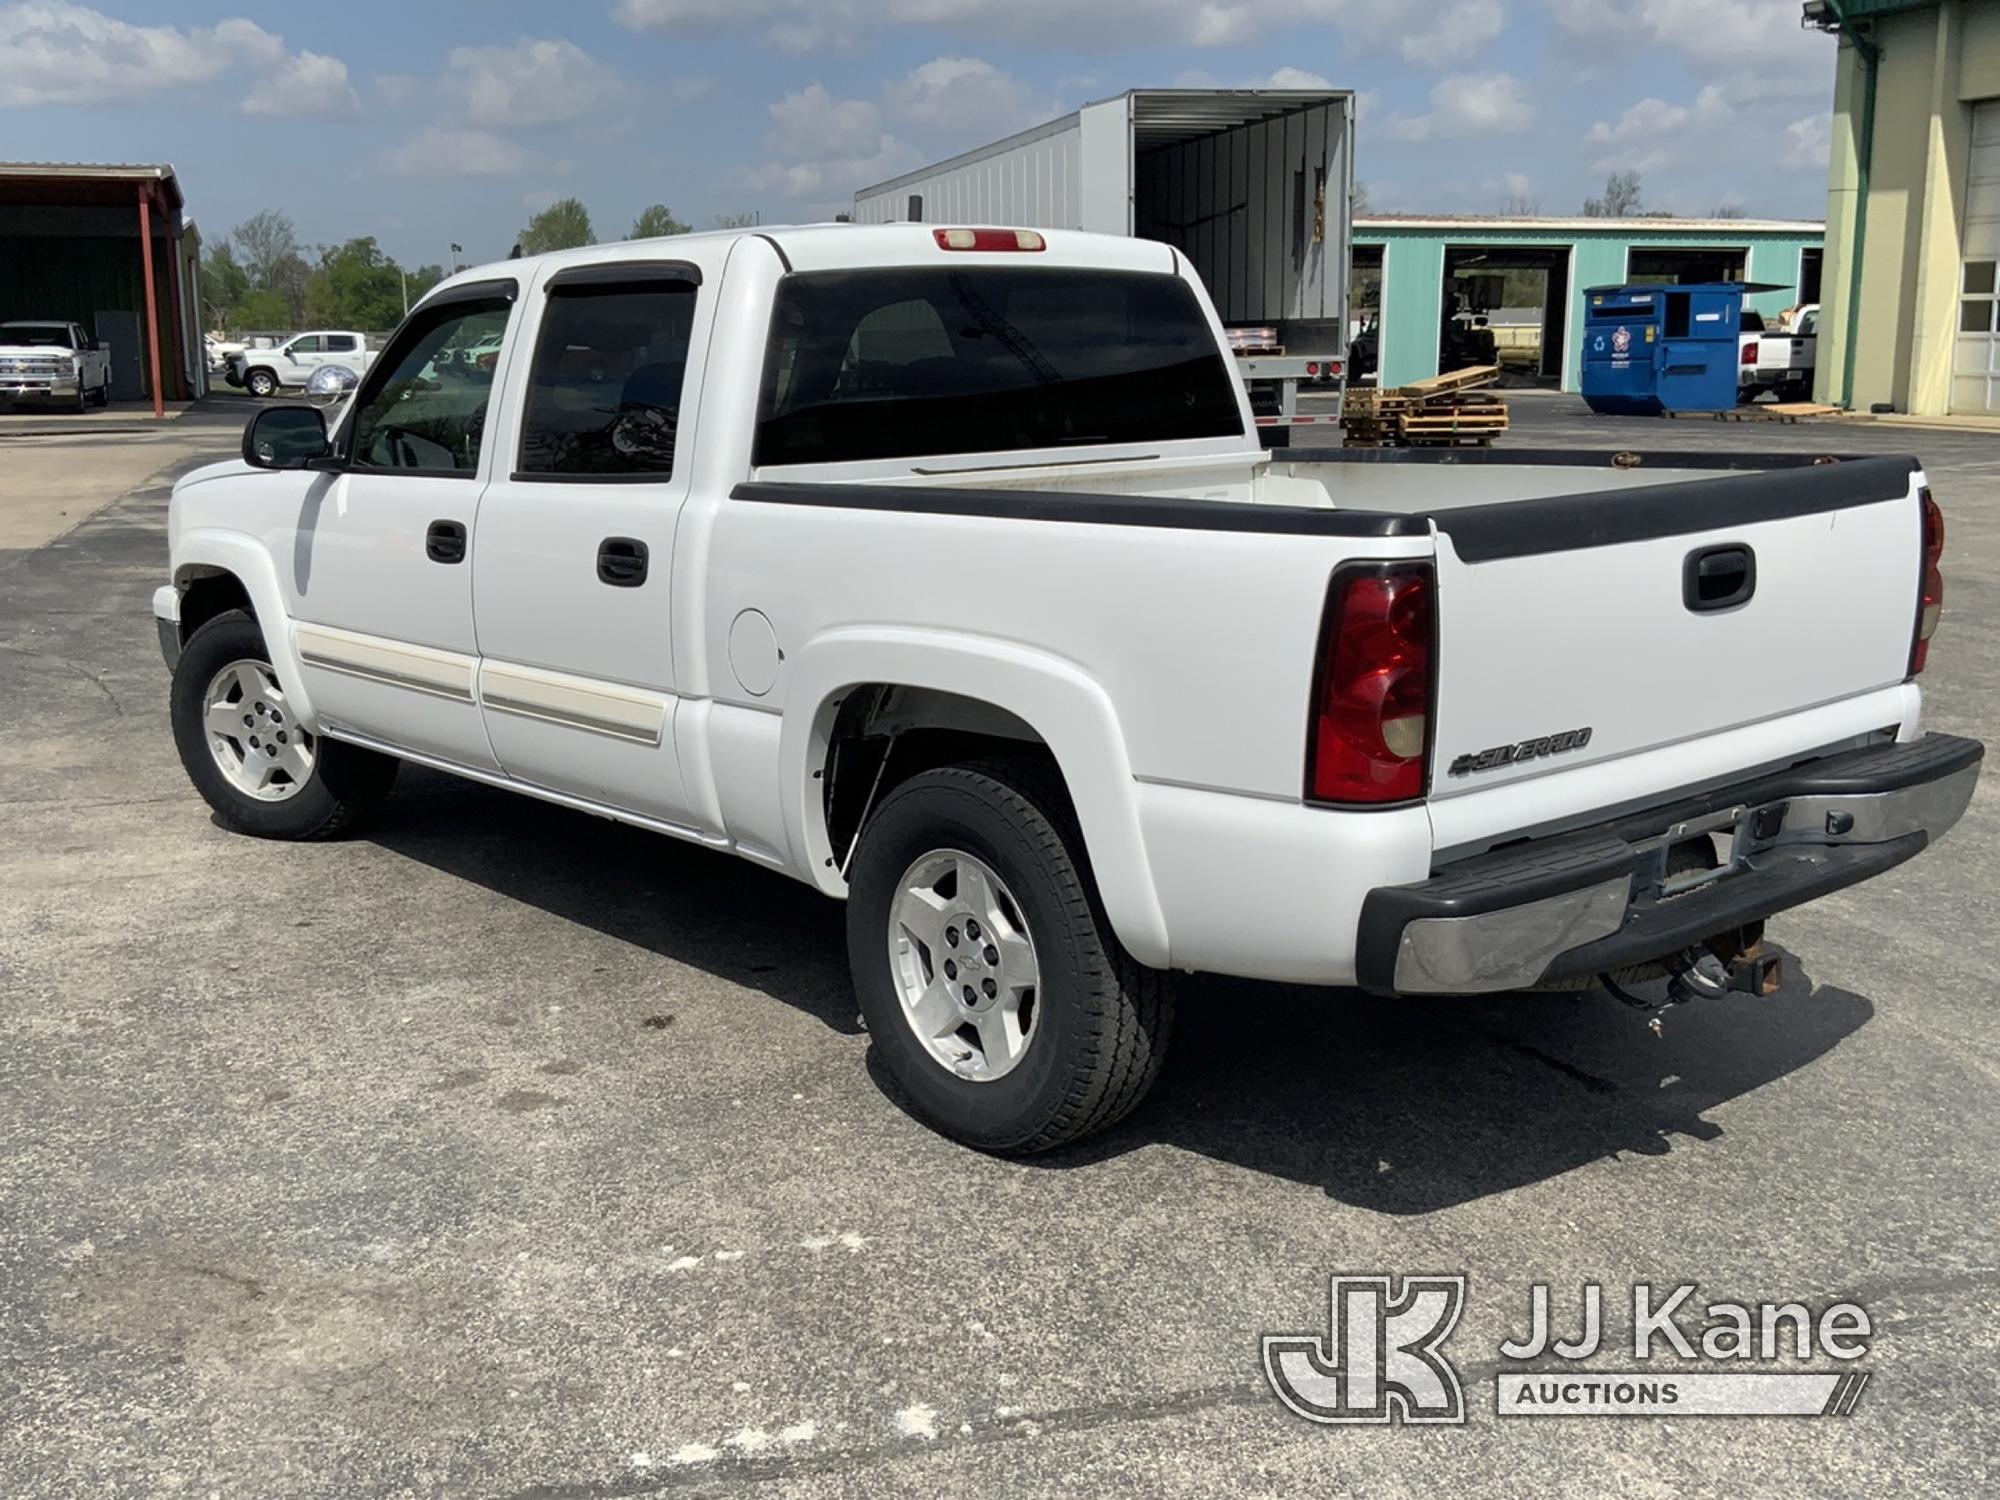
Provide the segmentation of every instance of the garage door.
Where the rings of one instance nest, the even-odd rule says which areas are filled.
[[[1951,410],[1962,413],[2000,413],[2000,100],[1975,105],[1963,229],[1963,255],[1957,336],[1954,352]]]

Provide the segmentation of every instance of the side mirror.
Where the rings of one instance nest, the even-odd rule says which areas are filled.
[[[322,412],[314,406],[287,405],[264,408],[246,425],[241,453],[245,462],[260,469],[293,470],[309,467],[312,460],[323,458],[329,453],[329,443]]]
[[[330,364],[319,367],[308,380],[305,388],[307,399],[316,406],[338,405],[350,396],[359,383],[359,377],[347,366]]]

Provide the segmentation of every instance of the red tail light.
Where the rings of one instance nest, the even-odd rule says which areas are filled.
[[[1751,340],[1741,344],[1740,365],[1745,366],[1751,366],[1755,364],[1759,356],[1759,341]]]
[[[1379,804],[1413,800],[1424,795],[1428,759],[1435,633],[1435,578],[1430,563],[1400,562],[1346,567],[1335,574],[1328,594],[1313,688],[1306,771],[1306,799],[1320,803]]]
[[[1925,669],[1930,641],[1938,625],[1944,594],[1941,562],[1944,550],[1944,517],[1929,489],[1919,492],[1922,511],[1922,571],[1917,621],[1910,659],[1909,674],[1914,677]]]
[[[949,229],[941,228],[933,231],[934,241],[943,250],[997,252],[1040,252],[1046,249],[1045,239],[1039,232],[1026,229],[961,228]]]
[[[1308,376],[1316,377],[1320,372],[1320,364],[1316,361],[1308,361],[1305,367],[1305,371]]]

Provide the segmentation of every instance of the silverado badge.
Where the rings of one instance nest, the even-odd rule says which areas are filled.
[[[1589,743],[1593,732],[1589,726],[1553,735],[1493,747],[1477,752],[1460,755],[1451,762],[1448,773],[1453,776],[1468,775],[1530,760],[1580,749]]]

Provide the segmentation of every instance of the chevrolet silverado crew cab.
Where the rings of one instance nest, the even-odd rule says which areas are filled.
[[[56,321],[12,321],[0,324],[0,403],[28,400],[66,405],[77,411],[108,404],[111,379],[109,352],[76,323]]]
[[[315,371],[326,365],[343,366],[361,375],[375,359],[364,335],[350,330],[301,333],[277,348],[241,350],[227,356],[225,382],[246,389],[254,396],[268,398],[287,388],[304,388]]]
[[[154,597],[180,757],[225,825],[270,839],[319,839],[355,828],[408,760],[736,854],[844,900],[853,985],[883,1062],[930,1121],[981,1149],[1027,1152],[1079,1137],[1131,1109],[1157,1073],[1172,1025],[1172,974],[1190,970],[1408,995],[1667,982],[1686,993],[1769,986],[1762,919],[1921,853],[1968,805],[1983,747],[1920,729],[1920,682],[1942,598],[1940,514],[1914,461],[1373,450],[1276,460],[1262,448],[1217,315],[1185,259],[1164,244],[1079,233],[902,225],[736,231],[559,252],[458,274],[424,297],[333,421],[306,405],[260,410],[236,460],[182,478],[170,503],[170,578]]]

